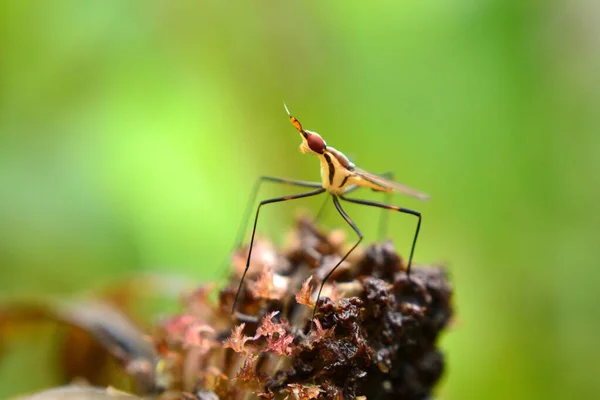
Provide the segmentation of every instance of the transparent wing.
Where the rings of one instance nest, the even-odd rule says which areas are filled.
[[[354,168],[352,172],[366,180],[381,186],[385,188],[393,190],[398,192],[424,201],[428,200],[430,196],[417,190],[407,186],[386,178],[379,175],[374,174],[359,168]]]

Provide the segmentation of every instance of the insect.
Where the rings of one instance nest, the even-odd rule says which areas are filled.
[[[290,121],[300,134],[302,141],[300,148],[301,153],[316,155],[320,162],[320,168],[321,182],[303,181],[264,176],[258,179],[252,193],[249,207],[253,202],[261,183],[266,181],[313,189],[303,193],[274,198],[261,201],[256,211],[246,265],[234,301],[232,309],[233,314],[247,272],[249,268],[260,209],[267,204],[282,202],[315,196],[327,192],[331,195],[336,209],[342,217],[355,232],[358,236],[358,240],[327,274],[321,282],[317,296],[317,304],[324,285],[333,272],[337,269],[360,243],[363,238],[363,234],[342,207],[340,200],[352,203],[380,208],[412,215],[418,219],[409,257],[406,274],[409,279],[414,251],[422,220],[421,212],[389,204],[346,197],[350,193],[361,187],[369,188],[375,191],[391,193],[395,191],[422,200],[427,200],[430,196],[382,176],[371,173],[356,167],[343,153],[328,145],[318,133],[304,129],[298,119],[291,115],[286,105],[283,105],[289,117]],[[245,222],[238,237],[239,244],[245,229]],[[244,221],[248,221],[249,208],[248,207]],[[313,319],[317,308],[315,305]]]

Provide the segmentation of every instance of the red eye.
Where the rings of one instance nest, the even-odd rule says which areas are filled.
[[[310,149],[315,152],[321,154],[324,150],[326,146],[325,141],[317,134],[309,134],[307,138],[307,143]]]

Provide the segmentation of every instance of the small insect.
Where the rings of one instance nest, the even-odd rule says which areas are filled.
[[[274,198],[261,201],[256,211],[248,255],[245,268],[234,301],[232,309],[233,314],[247,272],[249,268],[258,219],[261,207],[265,205],[315,196],[327,192],[331,195],[336,209],[342,217],[358,235],[358,240],[331,270],[327,274],[320,285],[317,297],[317,304],[324,285],[328,279],[360,243],[363,238],[363,234],[344,210],[339,200],[414,215],[418,220],[409,257],[406,274],[409,279],[414,251],[421,224],[422,217],[420,212],[390,204],[345,197],[350,193],[361,187],[369,188],[379,192],[397,192],[414,197],[420,200],[427,200],[430,196],[382,176],[371,173],[356,167],[343,153],[328,145],[318,133],[304,129],[298,119],[291,115],[286,105],[283,104],[291,122],[300,134],[302,141],[300,148],[300,152],[317,156],[320,162],[320,168],[321,182],[303,181],[264,176],[259,178],[253,190],[249,206],[253,203],[261,183],[266,181],[314,189],[307,192]],[[238,245],[241,241],[246,226],[244,222],[238,236]],[[247,221],[250,209],[248,207],[244,220]],[[313,318],[317,307],[314,307]]]

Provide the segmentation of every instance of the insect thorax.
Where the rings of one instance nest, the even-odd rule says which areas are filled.
[[[323,188],[327,189],[330,193],[340,195],[344,193],[345,187],[349,184],[352,176],[352,172],[343,167],[335,157],[331,154],[326,152],[326,153],[318,155],[320,163],[320,174]]]

